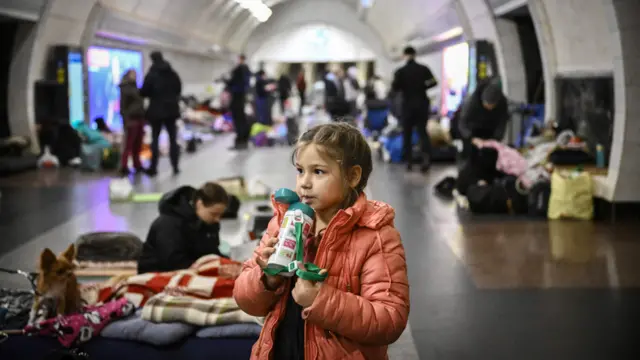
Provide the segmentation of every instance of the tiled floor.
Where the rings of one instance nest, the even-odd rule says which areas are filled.
[[[371,196],[390,203],[396,210],[396,226],[401,232],[407,255],[412,299],[410,329],[390,352],[390,359],[416,359],[416,349],[420,359],[493,359],[518,360],[626,359],[639,358],[632,332],[638,328],[636,316],[640,315],[639,267],[640,245],[635,235],[640,233],[640,224],[597,224],[582,222],[551,222],[522,219],[477,218],[458,213],[453,205],[433,196],[432,185],[453,169],[435,167],[427,177],[416,173],[407,174],[401,166],[376,164],[368,191]],[[41,249],[47,246],[58,252],[83,232],[98,230],[129,230],[144,238],[147,227],[157,212],[154,204],[109,204],[107,197],[108,180],[65,173],[48,177],[57,179],[46,181],[25,175],[18,180],[0,179],[0,267],[32,268]],[[290,150],[285,148],[262,149],[239,153],[227,152],[228,138],[222,140],[183,162],[182,174],[176,178],[163,174],[153,181],[141,177],[136,184],[139,191],[164,191],[183,183],[197,185],[208,180],[237,175],[260,179],[272,187],[294,187],[295,171],[290,165]],[[240,224],[232,222],[223,224],[223,233],[231,240]],[[21,279],[0,276],[0,286],[24,286]]]

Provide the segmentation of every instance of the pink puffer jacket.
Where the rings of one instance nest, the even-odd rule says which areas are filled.
[[[387,359],[387,346],[397,340],[406,327],[409,311],[409,289],[404,249],[398,232],[393,225],[395,214],[393,208],[382,202],[368,201],[363,193],[351,208],[340,210],[328,226],[319,245],[314,263],[320,267],[328,270],[329,274],[313,304],[302,312],[305,323],[305,359],[363,359],[378,360]],[[284,315],[284,309],[291,284],[287,282],[275,292],[266,290],[261,280],[262,270],[253,259],[244,264],[243,272],[235,283],[234,296],[241,309],[254,316],[267,316],[261,335],[252,352],[251,360],[271,360],[276,328]],[[276,237],[286,207],[275,202],[276,214],[269,224],[267,232],[256,252],[256,257],[267,237]]]

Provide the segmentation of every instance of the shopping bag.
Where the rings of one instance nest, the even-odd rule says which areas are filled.
[[[128,178],[120,178],[118,179],[112,179],[109,185],[109,196],[111,201],[127,201],[131,199],[133,195],[133,187],[130,182]]]
[[[43,155],[37,160],[37,166],[40,168],[56,168],[60,165],[59,161],[57,157],[51,153],[49,146],[45,146],[44,149]]]
[[[551,177],[551,193],[549,201],[549,206],[547,214],[548,219],[570,219],[591,220],[594,214],[593,197],[593,188],[591,176],[588,172],[581,171],[565,172],[555,170]]]

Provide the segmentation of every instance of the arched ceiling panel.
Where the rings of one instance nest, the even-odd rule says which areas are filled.
[[[224,38],[227,31],[232,25],[235,20],[244,12],[249,12],[238,4],[234,2],[234,6],[230,9],[227,15],[223,17],[217,25],[215,33],[215,41],[226,44],[228,39]]]
[[[228,44],[230,43],[230,39],[238,32],[242,30],[241,27],[247,25],[247,19],[252,19],[255,17],[248,11],[243,11],[232,20],[230,24],[225,30],[222,38],[226,40],[224,41]]]
[[[238,26],[237,31],[233,32],[228,38],[226,44],[228,48],[234,51],[239,52],[244,51],[243,47],[246,40],[254,30],[258,26],[261,24],[254,16],[249,16]]]
[[[293,24],[325,23],[351,33],[370,45],[375,52],[385,51],[380,38],[375,30],[368,24],[358,19],[356,11],[344,0],[291,0],[281,2],[272,7],[273,13],[267,22],[262,23],[257,26],[246,41],[246,47],[248,51],[254,50],[260,41],[266,40],[269,36],[273,36],[286,29],[290,29]]]
[[[388,49],[401,46],[412,38],[423,37],[428,37],[447,30],[458,25],[457,14],[452,0],[404,0],[401,7],[398,2],[380,0],[374,2],[373,6],[367,12],[367,20],[381,35]]]
[[[185,32],[192,32],[196,29],[193,25],[194,21],[198,19],[199,14],[205,12],[211,3],[216,1],[210,0],[188,0],[187,4],[176,1],[172,1],[166,9],[165,12],[166,20],[183,28]]]
[[[334,61],[338,62],[351,61],[371,61],[377,57],[362,40],[351,34],[339,29],[323,24],[306,24],[280,33],[269,39],[253,54],[252,61],[280,62],[323,62]]]
[[[363,35],[376,44],[371,47],[378,53],[389,54],[412,38],[431,36],[459,25],[452,2],[456,0],[405,0],[401,2],[389,0],[375,0],[373,6],[365,11],[361,9],[361,0],[263,0],[273,11],[272,17],[262,24],[234,0],[100,0],[106,7],[142,20],[148,28],[172,32],[179,36],[198,39],[198,43],[208,42],[212,45],[219,45],[233,51],[242,51],[250,38],[264,35],[256,33],[273,28],[280,28],[283,23],[297,22],[303,25],[310,22],[318,22],[330,24],[351,32],[364,40]],[[121,33],[128,33],[128,28],[121,28]]]
[[[335,27],[353,35],[369,46],[378,58],[378,62],[381,67],[381,73],[391,72],[389,58],[383,42],[375,29],[367,23],[359,19],[355,8],[350,4],[342,0],[292,0],[274,6],[271,18],[258,26],[249,34],[247,39],[234,40],[247,45],[241,46],[249,56],[270,38],[282,32],[311,23],[324,24]]]
[[[101,3],[113,8],[117,9],[121,11],[128,12],[130,13],[134,11],[137,6],[139,1],[137,0],[102,0]]]
[[[206,9],[197,15],[195,20],[192,25],[195,32],[200,34],[204,33],[209,24],[209,19],[211,19],[222,7],[226,5],[225,1],[220,0],[218,1],[209,0],[210,2]]]
[[[134,12],[135,15],[152,20],[158,22],[162,17],[162,13],[169,2],[173,0],[138,0],[138,4],[135,9]]]
[[[162,11],[161,20],[162,23],[167,23],[174,24],[178,26],[183,25],[191,14],[190,9],[193,5],[192,4],[197,0],[188,0],[189,5],[176,1],[171,1],[166,4]]]
[[[224,2],[223,6],[222,6],[216,11],[212,14],[211,18],[207,20],[205,27],[205,32],[214,39],[218,30],[219,30],[220,24],[223,20],[225,16],[229,16],[229,14],[237,4],[232,0],[219,0]]]

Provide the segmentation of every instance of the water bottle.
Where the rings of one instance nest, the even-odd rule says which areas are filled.
[[[600,144],[599,143],[596,147],[596,167],[599,168],[603,168],[606,166],[605,161],[604,147]]]
[[[314,210],[307,204],[300,202],[300,199],[296,193],[288,189],[279,189],[275,194],[276,201],[283,203],[289,204],[289,208],[285,213],[281,224],[278,236],[278,242],[275,246],[275,251],[270,257],[264,272],[270,275],[279,275],[287,277],[293,276],[299,268],[305,270],[301,265],[304,253],[304,240],[309,236],[314,223]]]

